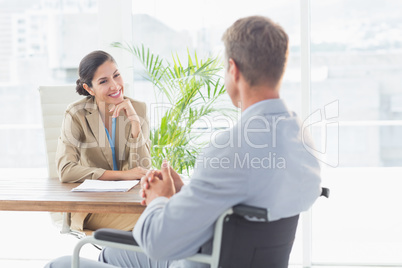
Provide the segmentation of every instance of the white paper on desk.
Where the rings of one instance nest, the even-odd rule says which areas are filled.
[[[128,191],[136,185],[137,185],[139,181],[138,180],[122,181],[112,181],[92,180],[85,180],[83,183],[76,187],[71,190],[72,191],[98,192],[124,192]]]

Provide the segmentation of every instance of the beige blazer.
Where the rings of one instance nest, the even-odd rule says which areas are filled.
[[[90,96],[71,104],[70,104],[65,113],[65,117],[62,126],[57,148],[56,157],[56,164],[59,177],[62,182],[81,182],[87,179],[98,179],[107,170],[113,170],[113,159],[111,147],[108,140],[104,125],[101,119],[94,97]],[[130,122],[123,111],[116,120],[116,125],[115,152],[119,170],[127,170],[139,166],[146,168],[151,168],[149,129],[149,121],[146,114],[146,104],[141,102],[130,99],[133,106],[140,118],[141,122],[141,132],[137,138],[132,138],[131,133],[131,126]]]

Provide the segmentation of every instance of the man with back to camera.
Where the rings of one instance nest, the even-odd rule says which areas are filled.
[[[201,247],[203,252],[211,251],[214,224],[219,215],[234,205],[243,204],[266,208],[268,213],[268,219],[272,221],[293,216],[309,209],[321,192],[320,168],[317,160],[304,147],[301,136],[302,132],[299,119],[295,113],[289,110],[279,96],[279,91],[288,55],[288,36],[281,27],[265,17],[253,16],[237,20],[224,34],[222,38],[225,48],[225,83],[226,89],[234,105],[242,110],[242,116],[235,126],[216,135],[210,143],[198,157],[191,182],[185,186],[176,172],[169,167],[167,161],[163,163],[161,171],[150,171],[141,181],[143,204],[147,206],[134,228],[133,235],[145,254],[110,248],[104,249],[101,253],[99,259],[103,264],[82,260],[81,267],[111,267],[103,263],[121,267],[208,267],[208,265],[187,261],[182,259],[197,253]],[[70,260],[59,258],[48,267],[63,267],[56,265]],[[310,137],[303,136],[307,146],[312,147]]]

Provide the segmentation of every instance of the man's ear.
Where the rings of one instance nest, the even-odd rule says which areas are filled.
[[[230,57],[228,64],[229,62],[229,69],[228,71],[230,75],[231,75],[233,80],[236,82],[239,80],[240,72],[238,67],[235,61],[231,58]]]
[[[94,96],[94,93],[92,89],[85,83],[84,82],[83,87],[90,95]]]

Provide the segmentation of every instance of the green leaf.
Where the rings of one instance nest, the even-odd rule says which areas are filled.
[[[143,76],[155,86],[155,93],[163,99],[168,100],[171,107],[162,112],[162,110],[156,118],[161,118],[156,128],[150,130],[152,164],[154,168],[160,168],[163,158],[168,158],[173,168],[179,172],[189,172],[194,166],[196,157],[204,143],[200,142],[193,143],[200,138],[202,134],[193,132],[193,127],[200,118],[217,113],[216,105],[219,101],[219,97],[225,92],[224,86],[220,84],[222,79],[219,73],[224,67],[218,57],[212,57],[204,59],[199,59],[195,50],[193,57],[187,48],[187,65],[182,64],[186,61],[182,61],[177,53],[171,54],[172,64],[159,55],[153,53],[142,44],[139,46],[115,42],[111,45],[125,50],[135,56],[140,62],[144,68],[144,72]],[[223,115],[226,111],[219,111]],[[196,147],[192,146],[197,143]],[[232,111],[227,111],[228,114]]]

